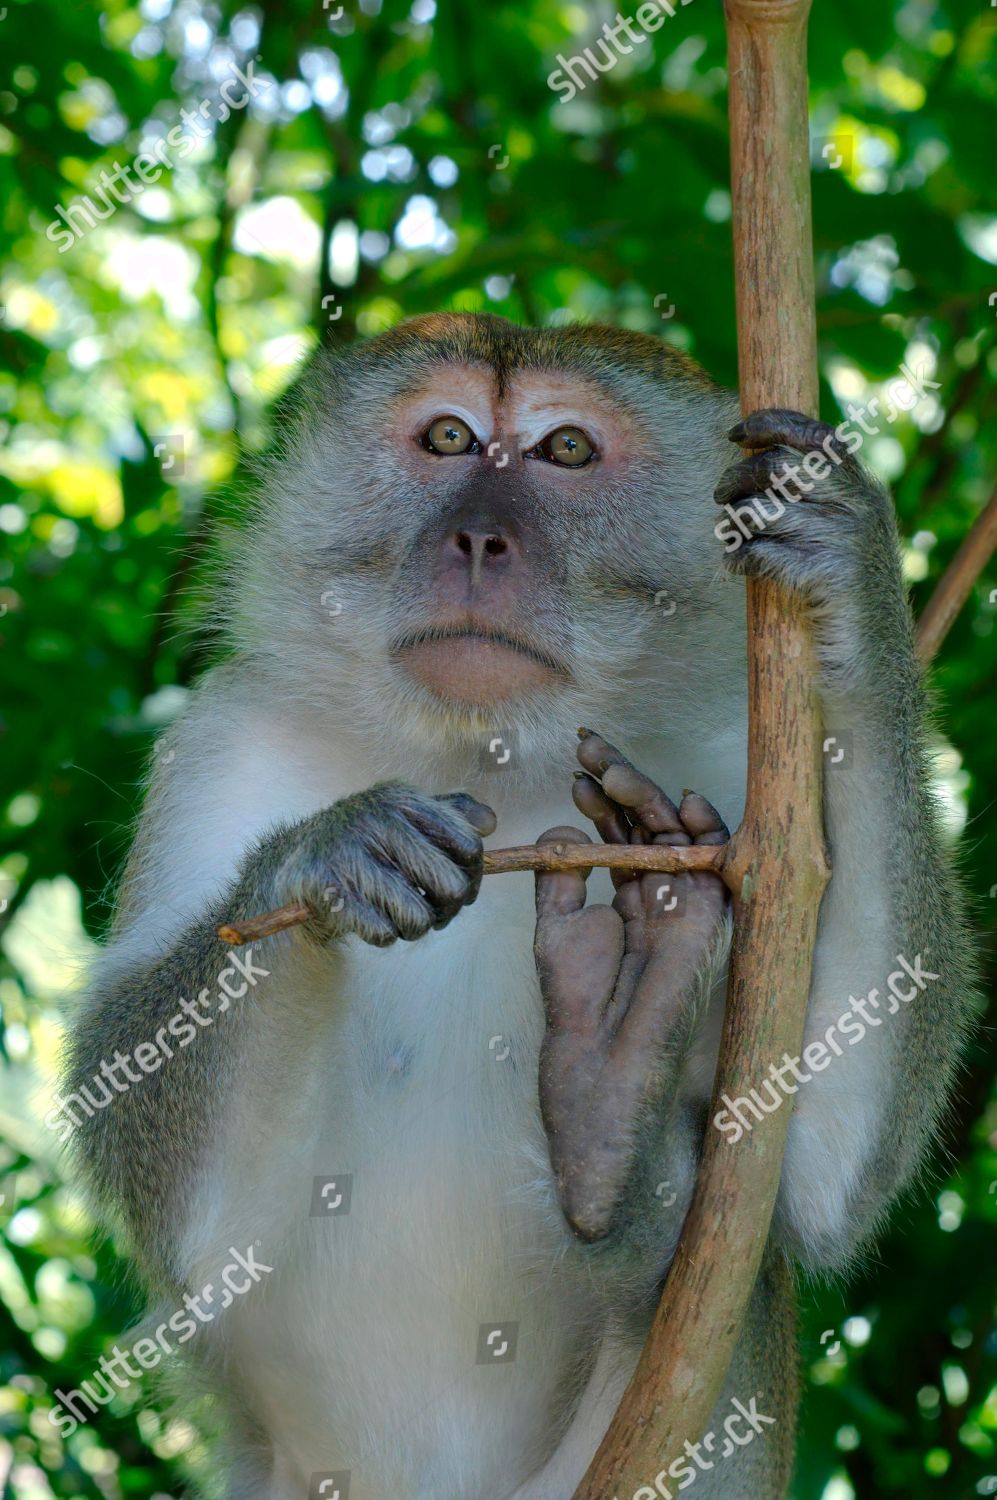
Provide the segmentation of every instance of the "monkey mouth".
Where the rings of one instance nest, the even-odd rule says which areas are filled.
[[[550,688],[552,678],[564,682],[573,679],[568,665],[522,636],[470,625],[428,627],[404,636],[393,645],[391,655],[402,662],[414,678],[437,695],[466,702],[490,702],[511,698],[539,688]]]
[[[468,626],[464,627],[432,627],[409,634],[394,644],[393,654],[398,655],[408,650],[428,643],[452,641],[479,641],[494,645],[523,655],[550,672],[563,676],[571,676],[570,671],[565,664],[526,640],[506,633]]]

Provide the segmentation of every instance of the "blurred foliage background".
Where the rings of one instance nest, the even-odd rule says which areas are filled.
[[[137,1387],[64,1443],[46,1418],[55,1388],[77,1385],[136,1315],[115,1243],[98,1241],[45,1126],[63,1013],[108,914],[108,893],[127,841],[143,764],[204,657],[192,589],[215,494],[266,440],[268,412],[320,336],[369,335],[405,315],[441,308],[490,309],[536,323],[597,318],[651,331],[690,350],[723,382],[736,382],[723,29],[719,0],[683,0],[655,35],[564,104],[545,81],[559,59],[577,54],[616,10],[555,0],[472,5],[466,0],[267,0],[262,6],[187,0],[9,0],[0,10],[0,634],[3,680],[0,726],[0,998],[3,1016],[0,1117],[0,1489],[15,1499],[176,1496],[205,1463],[195,1433]],[[997,207],[994,186],[997,9],[985,0],[840,0],[816,5],[811,29],[813,174],[824,414],[834,420],[877,397],[906,362],[939,386],[866,444],[866,456],[894,485],[915,601],[922,604],[997,479]],[[986,1028],[980,1031],[934,1172],[895,1216],[893,1231],[849,1286],[806,1288],[804,1357],[807,1379],[796,1500],[997,1494],[997,1335],[994,1324],[997,1205],[997,1100]],[[997,737],[992,716],[997,573],[990,569],[951,634],[937,668],[939,789],[954,832],[966,825],[965,864],[981,941],[992,959],[997,890],[991,815],[997,790]],[[166,167],[119,187],[120,207],[98,185],[159,141]]]

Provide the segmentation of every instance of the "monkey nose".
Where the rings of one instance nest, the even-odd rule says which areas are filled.
[[[499,530],[459,529],[453,533],[452,540],[457,550],[471,563],[472,568],[475,572],[509,552],[509,543]]]

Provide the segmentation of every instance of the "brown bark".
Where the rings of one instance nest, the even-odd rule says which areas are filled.
[[[920,660],[926,665],[932,660],[966,601],[974,584],[997,548],[997,489],[978,517],[938,584],[920,618],[917,629],[917,647]]]
[[[809,990],[818,908],[828,876],[822,829],[818,722],[810,639],[800,608],[770,585],[751,582],[748,589],[749,659],[749,790],[744,820],[726,849],[724,871],[735,898],[735,939],[715,1095],[742,1092],[767,1075],[769,1063],[800,1051]],[[721,1392],[760,1264],[780,1176],[790,1109],[776,1110],[734,1146],[713,1126],[708,1129],[697,1185],[676,1256],[639,1364],[575,1500],[625,1500],[704,1435]],[[735,258],[742,404],[745,413],[771,405],[817,414],[817,396],[808,138],[806,35],[809,0],[725,0],[728,30]]]
[[[525,870],[555,872],[595,868],[630,869],[646,872],[673,873],[708,870],[721,871],[726,845],[704,846],[551,844],[542,846],[532,845],[486,851],[484,858],[484,874],[499,874]]]

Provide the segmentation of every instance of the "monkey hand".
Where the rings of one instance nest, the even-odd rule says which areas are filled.
[[[677,875],[613,873],[617,892],[612,905],[585,905],[587,871],[538,875],[535,953],[546,1012],[546,1031],[541,1051],[539,1096],[562,1208],[578,1237],[590,1242],[605,1237],[634,1167],[641,1121],[660,1101],[668,1083],[668,1067],[691,1020],[700,974],[718,938],[728,897],[720,877],[705,871]],[[586,732],[577,756],[586,773],[575,778],[574,801],[608,843],[720,844],[729,837],[720,817],[704,798],[688,792],[679,807],[601,737]],[[538,842],[589,842],[587,835],[571,828],[554,828]]]
[[[312,908],[315,918],[303,928],[314,940],[322,941],[354,934],[376,946],[387,946],[399,938],[412,940],[447,925],[461,908],[476,900],[483,872],[482,835],[492,832],[497,824],[493,811],[464,793],[430,797],[400,783],[381,783],[364,792],[348,796],[277,838],[281,846],[273,879],[280,902],[300,902]]]
[[[730,439],[748,451],[723,474],[714,498],[728,512],[717,533],[726,538],[728,569],[747,576],[769,579],[803,597],[813,608],[820,662],[833,680],[873,671],[880,654],[869,647],[888,630],[895,658],[896,641],[910,636],[893,505],[887,490],[854,456],[862,437],[845,422],[837,429],[798,413],[774,409],[755,412],[731,429]]]

